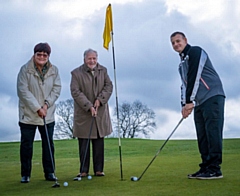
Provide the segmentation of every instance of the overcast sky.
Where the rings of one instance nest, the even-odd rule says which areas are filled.
[[[179,56],[171,47],[169,36],[175,31],[183,31],[186,35],[190,44],[201,46],[206,50],[222,80],[226,96],[224,138],[240,138],[240,93],[239,89],[240,79],[240,43],[239,39],[240,25],[240,0],[197,0],[193,1],[189,0],[97,0],[53,0],[49,1],[13,0],[0,0],[0,41],[1,45],[0,60],[0,123],[0,142],[7,141],[20,141],[20,134],[18,123],[18,99],[16,91],[16,80],[20,67],[32,57],[34,46],[40,42],[48,42],[52,49],[50,61],[59,68],[62,84],[62,91],[58,101],[63,101],[70,98],[70,72],[83,63],[83,51],[91,47],[99,52],[99,63],[107,67],[110,76],[114,84],[114,74],[111,43],[109,51],[103,48],[102,36],[104,27],[106,7],[111,3],[113,15],[115,55],[116,59],[117,87],[119,104],[126,101],[131,103],[138,99],[156,112],[157,129],[149,138],[154,139],[166,139],[181,118],[180,95],[180,88],[181,82],[178,72]],[[184,121],[172,137],[174,139],[195,139],[196,135],[192,115]],[[115,90],[109,102],[111,109],[115,108]],[[36,138],[40,138],[37,133]]]

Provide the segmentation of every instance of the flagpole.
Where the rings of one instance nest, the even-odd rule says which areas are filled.
[[[116,101],[116,105],[117,121],[118,134],[119,142],[119,148],[120,162],[120,166],[121,180],[123,180],[122,162],[122,158],[121,145],[120,133],[119,118],[118,100],[117,89],[116,74],[115,56],[114,47],[113,31],[113,29],[111,33],[112,41],[112,49],[113,59],[114,75],[115,87]]]
[[[118,131],[119,145],[120,165],[121,179],[122,181],[123,179],[122,161],[121,143],[120,136],[119,115],[118,102],[117,88],[116,75],[115,55],[114,48],[113,31],[112,14],[111,4],[109,4],[106,10],[106,17],[104,30],[103,35],[103,41],[104,39],[103,47],[108,50],[109,44],[109,43],[112,39],[112,50],[113,58],[114,74],[115,88],[116,100],[116,104],[117,122]]]

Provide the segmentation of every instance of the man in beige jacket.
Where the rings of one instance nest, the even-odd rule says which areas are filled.
[[[75,69],[71,72],[72,75],[70,87],[72,96],[74,100],[74,116],[73,135],[78,138],[79,145],[80,165],[80,172],[74,180],[76,180],[80,177],[87,176],[89,171],[90,157],[90,151],[89,140],[91,139],[92,143],[93,159],[93,168],[95,176],[104,176],[103,170],[104,166],[104,137],[111,134],[112,130],[111,121],[109,111],[108,102],[112,93],[113,87],[112,83],[108,75],[107,70],[104,66],[100,65],[97,61],[97,52],[91,49],[89,49],[84,52],[84,63],[79,67]],[[92,127],[92,130],[89,129]]]
[[[55,102],[59,97],[61,89],[61,83],[59,73],[57,67],[51,64],[49,60],[51,49],[47,43],[39,43],[34,48],[34,55],[26,64],[21,67],[17,80],[17,92],[19,99],[19,124],[21,132],[20,158],[21,160],[21,177],[22,175],[21,183],[28,183],[30,180],[32,164],[31,166],[33,151],[33,143],[37,126],[40,133],[42,141],[42,161],[45,178],[47,180],[54,181],[57,179],[54,173],[54,150],[53,135],[55,122],[54,118],[55,106]],[[43,118],[45,118],[47,128],[50,142],[50,148],[49,147],[45,128]],[[50,149],[51,150],[52,156],[52,160],[51,158]]]

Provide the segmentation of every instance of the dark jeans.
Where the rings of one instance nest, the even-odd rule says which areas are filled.
[[[224,119],[224,108],[225,98],[222,96],[214,96],[205,101],[204,103],[199,106],[195,107],[194,112],[194,118],[197,135],[199,151],[201,155],[202,161],[199,165],[203,170],[208,169],[214,172],[220,172],[220,165],[222,162],[222,139]]]
[[[42,141],[42,159],[43,169],[45,174],[52,173],[54,173],[54,169],[55,165],[54,160],[54,150],[53,135],[55,122],[54,122],[47,124],[48,134],[50,142],[50,146],[53,158],[53,165],[51,159],[50,152],[47,139],[45,127],[43,126],[34,125],[26,124],[19,122],[21,133],[20,155],[21,167],[21,175],[24,176],[31,176],[32,163],[33,147],[33,143],[37,126],[40,133]]]
[[[104,138],[98,138],[96,139],[91,139],[92,145],[93,166],[94,173],[96,173],[98,171],[102,172],[103,171],[104,163]],[[90,159],[90,142],[88,142],[88,139],[86,139],[78,138],[79,149],[80,165],[80,173],[83,172],[89,173]],[[88,143],[88,147],[85,162],[83,166],[83,164],[87,146]]]

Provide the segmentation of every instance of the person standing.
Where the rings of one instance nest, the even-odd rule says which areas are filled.
[[[26,64],[22,66],[18,74],[17,81],[17,94],[19,98],[19,123],[21,134],[20,152],[21,170],[21,183],[27,183],[30,181],[32,166],[33,144],[36,128],[39,130],[42,142],[42,161],[45,180],[54,181],[58,178],[54,174],[54,167],[50,154],[50,149],[54,163],[54,149],[53,136],[55,121],[54,117],[55,107],[55,103],[60,94],[61,88],[61,83],[58,68],[49,62],[49,60],[51,49],[48,43],[39,43],[34,48],[34,54],[30,60]],[[49,149],[43,118],[45,118],[51,148]]]
[[[78,138],[79,151],[80,163],[80,171],[78,175],[73,179],[76,180],[80,177],[88,176],[89,171],[90,159],[90,145],[89,140],[91,140],[92,144],[93,167],[94,175],[97,176],[103,176],[105,175],[103,171],[104,167],[104,137],[112,133],[112,127],[110,118],[108,102],[110,98],[112,93],[113,87],[112,83],[108,75],[106,68],[98,63],[98,55],[96,50],[89,49],[84,52],[84,64],[78,67],[71,72],[71,82],[70,86],[71,94],[74,100],[74,113],[73,136]]]
[[[210,60],[208,55],[201,47],[189,45],[186,36],[181,32],[174,32],[170,37],[171,43],[174,50],[179,53],[181,60],[179,67],[179,72],[182,80],[181,93],[182,114],[183,118],[187,118],[194,109],[194,119],[197,136],[199,152],[200,152],[202,161],[199,165],[200,169],[196,172],[188,175],[189,179],[197,178],[198,179],[216,179],[223,178],[220,165],[222,162],[222,146],[224,118],[224,113],[225,95],[221,81]]]

